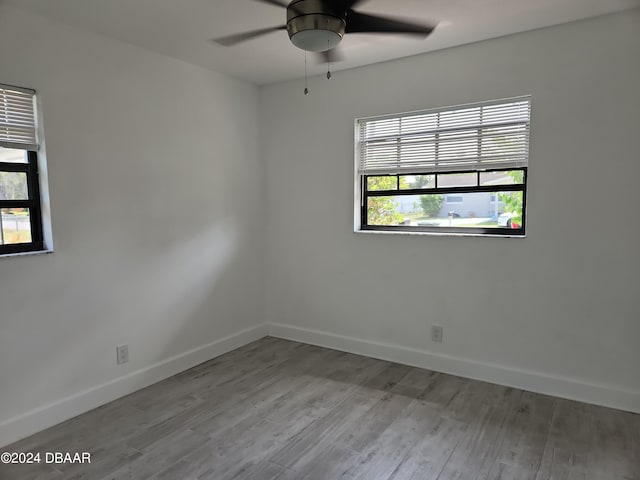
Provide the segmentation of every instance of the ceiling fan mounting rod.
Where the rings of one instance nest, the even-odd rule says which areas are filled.
[[[290,39],[294,45],[306,51],[320,52],[329,50],[337,46],[345,35],[346,21],[346,12],[334,8],[321,0],[293,0],[287,8],[287,29]]]

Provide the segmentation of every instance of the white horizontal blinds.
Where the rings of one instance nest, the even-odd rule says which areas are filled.
[[[471,170],[501,168],[514,168],[526,166],[528,162],[530,111],[530,97],[523,97],[502,101],[399,115],[394,117],[364,119],[359,121],[359,173],[368,175]]]
[[[0,146],[7,148],[13,148],[27,150],[37,150],[35,103],[34,99],[35,92],[25,89],[0,84]]]

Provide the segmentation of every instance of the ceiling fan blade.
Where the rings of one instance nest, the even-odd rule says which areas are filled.
[[[211,41],[219,44],[225,46],[232,46],[241,42],[249,40],[262,35],[281,30],[285,30],[287,26],[279,26],[275,27],[270,27],[232,35],[211,39]]]
[[[321,52],[315,52],[316,59],[318,64],[331,63],[336,63],[344,60],[345,58],[343,49],[339,47],[335,47],[335,48]]]
[[[288,2],[277,0],[253,0],[255,1],[269,4],[282,7],[287,8],[288,4]]]
[[[389,17],[384,17],[367,14],[349,10],[346,19],[346,33],[394,33],[418,35],[426,37],[435,29],[435,25],[423,25]]]
[[[342,0],[342,3],[346,10],[349,10],[358,5],[362,3],[365,3],[366,0]]]

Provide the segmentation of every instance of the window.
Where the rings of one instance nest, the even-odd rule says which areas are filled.
[[[357,120],[357,209],[356,230],[406,231],[440,233],[524,236],[526,224],[526,198],[530,119],[530,96],[505,100]]]
[[[35,91],[0,84],[0,255],[22,252],[44,250],[38,168],[38,150],[35,103]]]

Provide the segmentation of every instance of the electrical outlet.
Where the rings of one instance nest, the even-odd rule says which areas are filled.
[[[434,325],[431,329],[431,339],[433,342],[440,343],[443,341],[443,327]]]
[[[120,365],[128,363],[129,359],[128,345],[122,345],[116,347],[116,356],[117,364]]]

